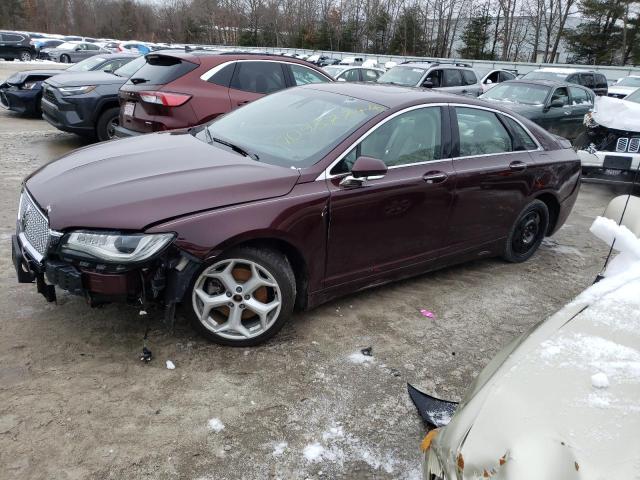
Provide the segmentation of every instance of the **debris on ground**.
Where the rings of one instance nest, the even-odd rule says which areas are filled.
[[[208,422],[208,428],[213,431],[217,433],[218,433],[225,429],[225,426],[220,419],[216,418],[211,418]]]
[[[424,317],[435,319],[436,317],[434,312],[425,309],[421,309],[420,312]]]
[[[366,356],[372,356],[372,347],[368,347],[361,349],[361,353]]]
[[[166,363],[166,368],[170,370],[174,370],[176,368],[174,363],[170,360],[167,360]]]

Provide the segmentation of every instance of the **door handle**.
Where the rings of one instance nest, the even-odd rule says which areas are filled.
[[[522,171],[526,170],[527,166],[527,164],[523,162],[519,161],[514,161],[509,164],[509,166],[510,170],[515,171]]]
[[[423,175],[423,179],[426,183],[430,184],[441,183],[445,181],[448,177],[449,176],[445,173],[440,171],[432,171],[434,172],[429,172]]]

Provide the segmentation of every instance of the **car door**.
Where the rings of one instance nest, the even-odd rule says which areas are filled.
[[[284,68],[281,62],[256,60],[257,61],[238,61],[230,84],[229,94],[231,103],[231,110],[240,107],[267,94],[287,88],[287,85]]]
[[[569,103],[570,103],[568,90],[567,87],[556,87],[548,98],[542,113],[542,117],[540,124],[544,128],[550,132],[564,137],[571,132],[573,123],[572,112]],[[554,106],[555,102],[559,102],[561,105]]]
[[[456,69],[442,69],[442,85],[440,88],[440,90],[450,93],[461,94],[464,89],[466,94],[466,89],[463,85],[463,81],[462,76],[460,71]]]
[[[523,207],[533,182],[535,167],[528,152],[538,147],[531,139],[528,144],[514,138],[508,122],[514,119],[485,107],[456,105],[451,108],[451,127],[453,134],[453,165],[456,177],[456,192],[449,225],[448,245],[457,252],[481,248],[507,236],[515,218]]]
[[[444,240],[455,184],[449,150],[449,129],[442,127],[447,113],[446,107],[434,106],[421,106],[407,109],[388,118],[349,150],[329,172],[327,183],[330,193],[330,220],[326,272],[326,286],[334,286],[372,276],[383,275],[390,270],[434,261],[444,247]],[[367,179],[362,186],[351,187],[340,184],[359,156],[374,157],[384,161],[389,168],[385,176]]]
[[[567,122],[567,128],[565,137],[572,140],[576,139],[585,129],[584,126],[584,116],[593,108],[594,100],[594,95],[591,91],[575,86],[577,87],[569,87],[570,101],[570,107],[571,113],[570,118],[571,122]]]

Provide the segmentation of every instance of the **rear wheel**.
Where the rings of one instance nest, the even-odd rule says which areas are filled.
[[[28,51],[21,51],[20,54],[20,60],[25,62],[30,61],[32,60],[32,56],[30,52]]]
[[[119,123],[119,107],[114,107],[108,109],[101,114],[96,125],[96,135],[99,141],[104,141],[109,140],[115,137],[115,128]]]
[[[60,60],[61,63],[70,63],[70,57],[67,55],[61,55]]]
[[[259,344],[270,338],[278,332],[291,315],[295,301],[296,291],[294,274],[286,257],[278,252],[266,249],[242,248],[230,252],[203,269],[192,285],[192,324],[197,331],[210,340],[216,343],[229,346],[251,346]]]
[[[514,224],[507,239],[503,256],[508,261],[516,263],[524,262],[532,256],[541,244],[549,225],[549,212],[545,203],[539,200],[535,200],[526,206]]]

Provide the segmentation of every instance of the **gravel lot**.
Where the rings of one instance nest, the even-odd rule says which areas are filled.
[[[170,334],[153,318],[149,344],[155,359],[148,365],[138,361],[145,325],[135,309],[119,305],[90,310],[81,298],[59,294],[58,305],[47,304],[33,286],[17,284],[10,256],[10,237],[14,229],[20,183],[25,175],[84,142],[77,137],[57,131],[41,120],[21,118],[7,111],[0,112],[0,290],[0,479],[104,479],[143,478],[159,479],[368,478],[420,478],[419,443],[425,431],[406,393],[407,381],[441,397],[459,399],[476,374],[504,344],[556,310],[592,282],[602,264],[607,249],[587,232],[594,217],[601,213],[614,192],[602,186],[584,184],[571,217],[557,235],[545,241],[538,254],[526,264],[514,265],[495,259],[479,261],[350,296],[294,318],[272,342],[254,349],[231,349],[210,344],[196,336],[184,318],[179,318],[175,334]],[[360,348],[372,346],[373,358],[361,364]],[[419,312],[423,307],[436,313],[436,319],[425,318]],[[0,70],[0,79],[11,73],[6,64]],[[165,360],[173,360],[176,370],[167,370]]]

